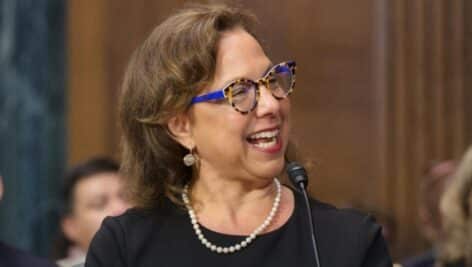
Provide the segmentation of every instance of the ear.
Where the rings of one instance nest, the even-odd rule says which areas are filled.
[[[190,119],[187,114],[180,114],[171,118],[168,122],[167,126],[172,138],[178,142],[183,146],[190,150],[190,149],[194,147],[194,142],[191,131],[191,124]]]
[[[78,235],[79,232],[77,227],[76,222],[72,216],[73,215],[66,215],[61,221],[61,228],[66,238],[73,242],[76,242]]]

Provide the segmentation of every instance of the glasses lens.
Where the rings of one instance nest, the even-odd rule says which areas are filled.
[[[283,98],[287,96],[292,88],[293,84],[293,76],[291,68],[287,64],[276,65],[269,78],[269,85],[270,89],[275,97]]]
[[[253,109],[255,105],[256,101],[256,87],[255,83],[248,80],[241,80],[236,82],[235,82],[231,88],[232,103],[234,107],[243,112],[249,111]]]

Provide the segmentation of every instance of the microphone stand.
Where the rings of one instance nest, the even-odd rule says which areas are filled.
[[[313,249],[315,259],[316,267],[321,267],[320,263],[319,258],[318,250],[316,242],[314,226],[314,222],[312,214],[312,210],[310,204],[307,192],[306,193],[306,188],[308,181],[308,177],[305,170],[302,166],[294,162],[292,162],[287,165],[287,172],[292,184],[296,187],[301,191],[305,201],[305,205],[307,209],[307,214],[308,216],[310,233]]]
[[[299,187],[303,194],[307,210],[307,214],[309,219],[309,225],[311,236],[312,243],[314,252],[316,265],[317,267],[321,267],[320,265],[318,251],[315,236],[314,229],[312,212],[309,201],[308,195],[303,185],[299,185],[301,186]]]

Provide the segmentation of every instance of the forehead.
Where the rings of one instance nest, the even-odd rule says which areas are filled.
[[[216,64],[215,80],[231,80],[231,79],[244,77],[249,78],[258,78],[267,68],[270,64],[270,60],[266,55],[263,49],[257,40],[247,32],[240,28],[237,28],[223,33],[218,44],[218,50]]]
[[[85,198],[89,198],[101,194],[109,192],[113,192],[123,184],[120,177],[117,173],[111,172],[106,172],[104,173],[100,173],[84,177],[78,181],[74,189],[74,196],[75,200],[79,200]]]
[[[217,63],[237,62],[242,58],[257,56],[255,57],[265,56],[264,50],[256,39],[250,34],[242,28],[236,28],[229,31],[223,32],[221,36],[220,40],[218,44],[218,48]]]

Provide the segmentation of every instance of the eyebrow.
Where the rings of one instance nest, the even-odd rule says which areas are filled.
[[[220,88],[223,88],[233,82],[237,80],[242,78],[246,79],[250,79],[249,78],[242,76],[234,78],[233,78],[224,82],[223,84],[225,84]],[[273,62],[270,62],[269,66],[265,69],[263,73],[260,77],[261,78],[267,75],[268,73],[275,65]]]

